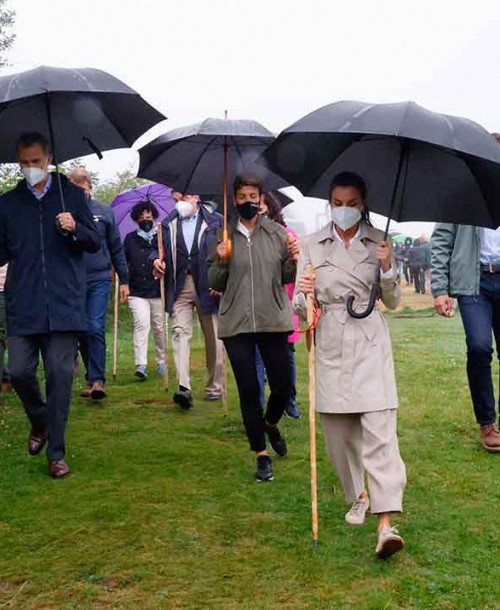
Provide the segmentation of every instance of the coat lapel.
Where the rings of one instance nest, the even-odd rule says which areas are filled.
[[[361,227],[360,239],[352,240],[347,249],[341,242],[333,238],[332,229],[332,224],[330,223],[318,233],[317,241],[322,253],[321,258],[328,263],[336,267],[349,274],[354,278],[366,286],[370,286],[363,274],[359,273],[358,266],[370,258],[371,254],[368,246],[369,242],[377,243],[381,239],[379,231],[363,223]]]

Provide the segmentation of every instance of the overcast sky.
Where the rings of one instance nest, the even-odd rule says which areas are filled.
[[[110,72],[141,93],[145,99],[169,117],[165,130],[213,116],[222,117],[226,108],[231,118],[254,118],[276,133],[318,106],[344,99],[359,99],[374,102],[413,100],[433,110],[473,118],[491,131],[500,131],[500,2],[484,0],[462,3],[450,0],[380,1],[292,0],[116,0],[52,0],[45,2],[10,0],[17,13],[15,29],[17,38],[8,58],[16,71],[42,64],[72,67],[95,67]],[[88,166],[106,178],[137,160],[134,151],[107,152],[103,161],[89,157]]]

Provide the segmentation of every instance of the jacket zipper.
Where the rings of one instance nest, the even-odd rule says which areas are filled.
[[[251,240],[250,236],[247,240],[247,244],[249,255],[250,260],[251,282],[251,306],[252,318],[253,332],[256,332],[255,311],[254,287],[254,274],[253,270],[252,247]]]
[[[52,329],[51,325],[51,321],[49,313],[48,290],[47,280],[46,273],[46,266],[44,244],[43,216],[42,211],[42,202],[40,199],[39,204],[39,225],[40,229],[41,249],[42,271],[44,285],[45,291],[45,297],[46,313],[48,320],[49,328],[50,332]]]

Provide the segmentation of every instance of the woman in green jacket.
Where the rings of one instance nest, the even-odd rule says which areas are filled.
[[[272,447],[278,455],[283,456],[287,453],[286,443],[277,426],[289,399],[292,387],[292,376],[288,356],[287,338],[293,328],[291,307],[284,285],[295,280],[298,241],[287,234],[278,224],[258,214],[262,196],[262,179],[252,175],[241,175],[236,178],[234,186],[234,199],[239,218],[229,231],[233,248],[229,257],[226,243],[214,243],[209,260],[208,282],[212,289],[222,294],[219,310],[218,335],[223,341],[230,360],[238,388],[241,411],[251,450],[257,455],[256,481],[273,481],[271,462],[266,449],[266,433]],[[268,375],[270,394],[265,415],[260,405],[259,386],[255,362],[256,347],[259,348]]]

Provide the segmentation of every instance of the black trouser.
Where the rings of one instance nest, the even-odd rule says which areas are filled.
[[[415,292],[425,294],[425,271],[420,267],[414,267],[410,267],[411,277],[415,288]]]
[[[222,339],[228,354],[237,384],[242,415],[251,450],[258,452],[266,449],[264,421],[274,425],[278,423],[288,403],[292,386],[292,374],[288,351],[288,333],[243,333],[235,336]],[[270,392],[265,416],[260,403],[259,385],[256,367],[256,346],[258,346],[267,374]]]
[[[65,454],[65,432],[69,411],[72,389],[74,357],[77,346],[77,333],[69,332],[54,332],[45,334],[9,337],[9,364],[12,385],[22,402],[32,426],[38,429],[46,428],[48,437],[47,456],[49,460],[61,460]],[[39,362],[40,352],[44,363],[46,399],[42,396],[36,374]]]
[[[5,363],[5,352],[7,347],[6,328],[6,311],[5,302],[4,291],[0,291],[0,382],[2,383],[9,380],[7,367]]]

